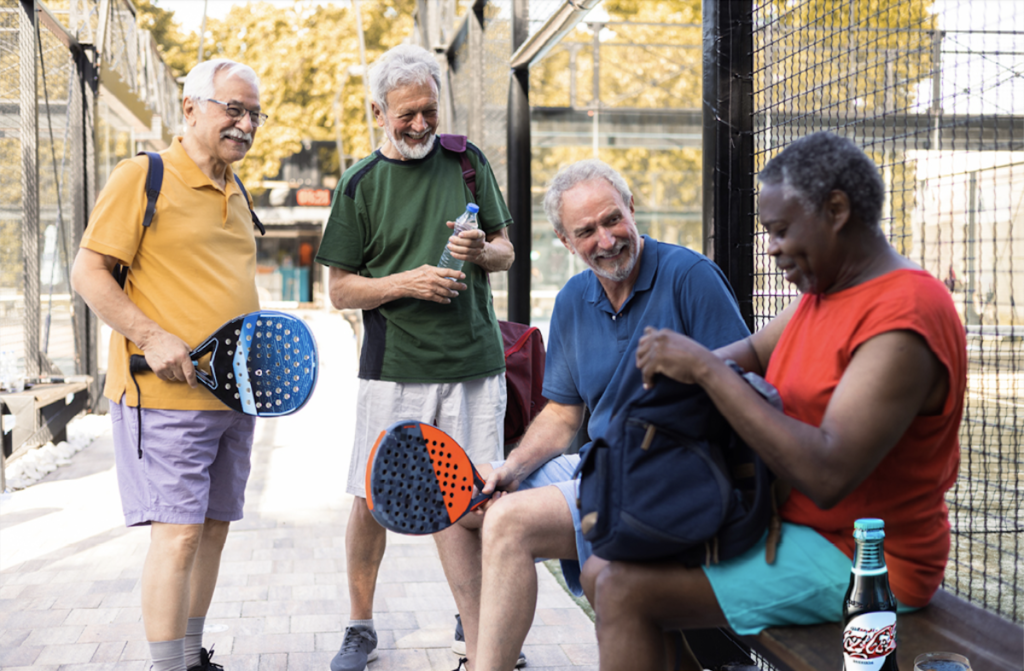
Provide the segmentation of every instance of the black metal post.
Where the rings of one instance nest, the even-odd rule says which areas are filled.
[[[703,224],[704,252],[721,267],[737,295],[742,315],[749,328],[753,328],[754,145],[753,138],[753,0],[703,0]]]
[[[508,273],[508,320],[529,325],[530,319],[531,243],[532,239],[531,152],[529,96],[529,67],[511,70],[508,104],[508,126],[507,146],[508,178],[507,195],[510,212],[514,223],[509,229],[509,235],[515,249],[515,261]],[[528,38],[528,0],[513,0],[512,37],[511,54]]]

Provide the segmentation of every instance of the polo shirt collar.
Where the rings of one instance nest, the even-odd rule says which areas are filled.
[[[188,187],[195,189],[208,186],[221,190],[198,166],[186,152],[181,144],[182,136],[175,136],[168,150],[163,155],[164,161],[174,167]],[[225,191],[229,193],[233,190],[237,190],[230,164],[227,169]]]
[[[622,309],[626,308],[636,293],[649,290],[653,284],[658,264],[658,241],[646,235],[643,235],[644,245],[640,260],[640,270],[635,283],[629,296],[623,304]],[[599,304],[603,301],[610,313],[611,306],[596,273],[589,269],[588,285],[585,296],[590,303]]]

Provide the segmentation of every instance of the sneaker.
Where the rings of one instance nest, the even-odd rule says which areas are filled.
[[[223,671],[223,665],[212,663],[211,659],[213,655],[214,649],[212,644],[209,652],[204,648],[200,648],[200,664],[189,667],[188,671]]]
[[[453,653],[461,657],[465,657],[466,647],[463,628],[460,615],[456,613],[455,617],[457,622],[455,630],[453,643],[451,649]],[[518,669],[526,666],[527,662],[525,654],[521,650],[514,667]]]
[[[330,665],[331,671],[365,671],[368,662],[376,659],[378,655],[377,647],[377,636],[374,630],[359,629],[352,627],[346,627],[343,642],[339,651],[332,660]]]

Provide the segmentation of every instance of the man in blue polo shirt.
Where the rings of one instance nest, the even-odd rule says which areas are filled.
[[[558,294],[551,322],[543,391],[549,401],[508,459],[494,468],[480,467],[487,482],[483,492],[499,491],[485,513],[465,518],[461,556],[464,576],[479,575],[479,608],[474,612],[460,604],[467,647],[467,667],[475,671],[506,671],[512,668],[533,620],[537,590],[535,559],[560,558],[564,575],[572,591],[581,596],[580,568],[591,552],[581,533],[573,474],[580,456],[564,454],[590,409],[589,435],[602,435],[615,409],[612,405],[620,382],[635,364],[635,350],[645,327],[668,328],[681,332],[712,349],[749,337],[733,293],[720,269],[702,254],[637,234],[632,195],[623,177],[599,160],[584,160],[562,169],[551,182],[543,206],[561,242],[590,268],[572,278]],[[469,528],[482,525],[482,532]]]

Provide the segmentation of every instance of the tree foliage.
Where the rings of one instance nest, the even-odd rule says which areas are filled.
[[[270,118],[266,126],[260,129],[247,158],[237,166],[242,179],[254,185],[279,173],[281,160],[301,150],[303,140],[336,140],[335,100],[340,103],[342,144],[346,154],[359,158],[372,151],[366,124],[362,76],[350,74],[350,68],[360,65],[358,36],[355,15],[350,5],[316,5],[300,1],[288,7],[256,2],[233,7],[224,19],[207,19],[203,59],[228,58],[250,65],[260,78],[261,107]],[[411,34],[414,0],[362,0],[360,4],[368,64]],[[179,39],[180,33],[173,26],[165,26],[162,37],[154,30],[168,65],[183,75],[197,63],[199,36],[194,32]],[[154,26],[160,27],[163,16],[152,13]]]

